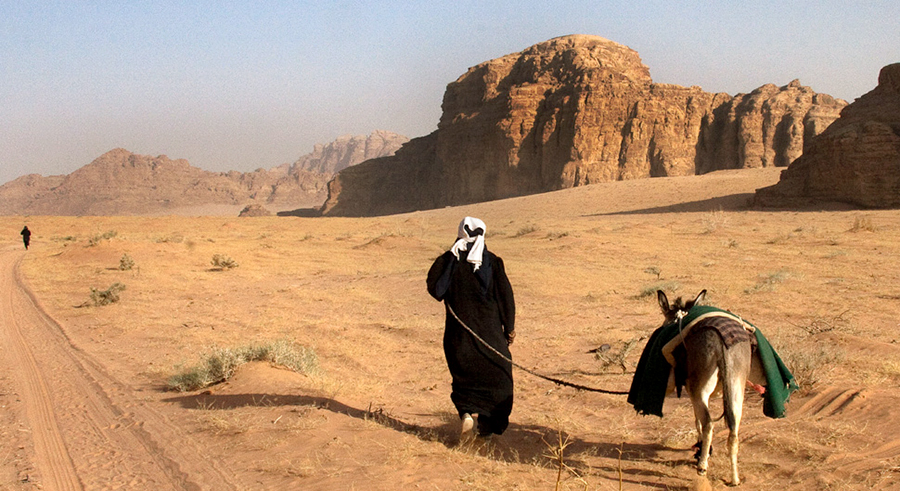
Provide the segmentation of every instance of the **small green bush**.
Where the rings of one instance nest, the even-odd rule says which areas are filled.
[[[312,349],[286,341],[280,340],[268,344],[247,346],[238,348],[214,348],[199,366],[189,368],[169,378],[168,385],[171,390],[182,392],[197,390],[212,385],[223,382],[231,378],[239,366],[252,361],[267,361],[287,368],[302,374],[310,374],[317,373],[319,369],[317,356]]]
[[[126,285],[116,282],[110,286],[107,290],[99,290],[92,287],[90,295],[91,300],[94,306],[104,306],[109,304],[118,302],[120,299],[119,292],[126,290]]]

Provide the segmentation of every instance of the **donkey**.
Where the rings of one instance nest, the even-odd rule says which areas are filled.
[[[710,396],[719,389],[723,394],[724,416],[729,429],[728,446],[732,469],[732,485],[740,485],[737,463],[738,447],[738,430],[740,425],[745,385],[751,372],[752,350],[749,335],[727,347],[717,329],[706,325],[701,320],[680,340],[686,351],[686,384],[694,411],[699,445],[697,468],[700,475],[707,473],[714,422],[710,413],[709,402]],[[678,321],[694,306],[702,303],[706,294],[706,290],[701,291],[694,300],[683,303],[681,297],[670,304],[664,292],[660,290],[657,294],[659,304],[667,324]]]

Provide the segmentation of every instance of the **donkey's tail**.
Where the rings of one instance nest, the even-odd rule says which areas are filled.
[[[728,350],[724,344],[718,344],[719,356],[719,380],[722,386],[723,406],[723,414],[714,420],[716,423],[725,417],[727,427],[731,430],[735,429],[736,422],[734,406],[735,406],[734,391],[734,382],[731,372],[735,369],[730,361]]]
[[[723,376],[721,380],[722,384],[723,400],[723,414],[719,417],[717,421],[724,417],[729,430],[733,430],[736,426],[734,390],[735,381],[732,377],[728,370],[733,369],[726,355],[722,359],[721,372]],[[743,391],[743,385],[737,389]]]

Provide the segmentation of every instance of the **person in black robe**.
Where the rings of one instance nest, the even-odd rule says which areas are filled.
[[[508,426],[513,403],[513,388],[512,365],[484,346],[458,322],[449,309],[490,346],[511,360],[509,347],[515,337],[515,305],[512,287],[506,275],[502,259],[487,250],[484,245],[485,224],[477,218],[467,217],[460,223],[458,239],[451,249],[437,258],[428,272],[427,287],[429,294],[439,301],[444,301],[446,315],[443,345],[445,356],[452,379],[451,399],[462,421],[461,441],[475,434],[485,437],[495,434],[502,434]]]
[[[31,234],[31,232],[26,225],[21,232],[20,232],[23,238],[24,244],[26,251],[29,247]]]

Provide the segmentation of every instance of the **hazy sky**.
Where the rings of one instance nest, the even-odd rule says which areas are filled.
[[[183,2],[0,0],[0,184],[29,173],[68,174],[117,146],[136,153],[188,159],[192,165],[212,171],[268,169],[310,152],[314,143],[326,143],[343,134],[366,134],[378,128],[416,137],[433,132],[439,119],[444,88],[472,66],[564,34],[600,35],[637,50],[655,82],[702,86],[703,90],[733,94],[750,91],[765,83],[786,84],[796,78],[812,89],[851,101],[875,87],[881,66],[900,61],[900,1],[870,1],[604,1],[355,1]]]

